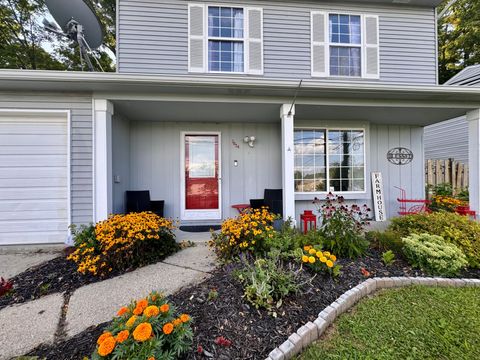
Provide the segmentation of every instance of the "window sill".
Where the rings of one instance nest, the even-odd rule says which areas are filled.
[[[295,193],[295,200],[298,201],[313,201],[315,197],[321,200],[325,200],[328,193],[324,192],[322,193]],[[366,191],[364,192],[344,192],[346,193],[338,192],[334,193],[335,195],[342,196],[347,200],[370,199],[371,197]]]

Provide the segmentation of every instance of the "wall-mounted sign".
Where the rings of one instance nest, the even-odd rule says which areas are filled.
[[[371,176],[372,180],[373,206],[374,204],[375,220],[378,221],[386,221],[386,208],[384,199],[383,186],[382,174],[379,172],[372,172]]]
[[[397,148],[390,149],[387,154],[387,158],[390,163],[397,165],[404,165],[408,164],[412,161],[414,157],[413,152],[409,149],[402,147],[395,147]]]

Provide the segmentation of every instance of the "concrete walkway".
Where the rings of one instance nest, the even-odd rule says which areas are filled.
[[[129,273],[97,283],[87,285],[76,290],[69,299],[64,299],[63,294],[53,294],[40,299],[21,304],[8,307],[0,310],[0,359],[9,359],[14,356],[19,356],[31,350],[42,343],[52,343],[55,339],[55,332],[60,330],[60,335],[73,336],[89,327],[112,319],[120,307],[126,305],[133,299],[142,298],[153,290],[160,291],[167,295],[171,294],[186,286],[200,282],[209,276],[209,272],[213,270],[215,266],[213,253],[208,248],[206,242],[210,237],[210,233],[184,233],[177,235],[177,241],[190,240],[195,242],[195,246],[180,251],[161,262],[141,268]],[[67,309],[64,320],[61,315],[63,308]],[[59,325],[65,320],[65,328]]]

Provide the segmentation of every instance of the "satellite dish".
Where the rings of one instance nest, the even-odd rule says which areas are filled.
[[[66,37],[78,43],[80,49],[81,63],[85,59],[90,71],[94,71],[93,66],[91,63],[88,52],[102,45],[104,34],[102,26],[95,12],[85,0],[44,0],[51,14],[60,27],[60,30],[57,26],[46,19],[43,22],[46,30],[53,32]],[[97,64],[101,67],[98,61]]]

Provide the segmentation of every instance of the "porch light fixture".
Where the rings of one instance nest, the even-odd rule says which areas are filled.
[[[246,143],[248,143],[249,147],[253,148],[254,147],[254,143],[256,139],[255,136],[245,136],[244,141]]]

